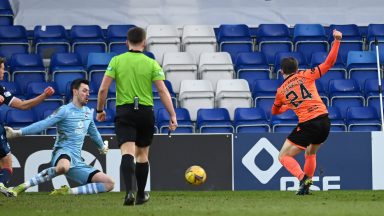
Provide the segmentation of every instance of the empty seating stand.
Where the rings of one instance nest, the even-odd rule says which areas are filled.
[[[176,27],[171,25],[149,25],[147,28],[147,50],[151,52],[155,55],[155,59],[157,60],[161,66],[163,61],[163,56],[165,52],[179,52],[181,49],[181,42],[180,38],[179,33]]]

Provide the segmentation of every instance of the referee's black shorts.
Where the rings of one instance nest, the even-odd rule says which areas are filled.
[[[324,142],[327,138],[329,134],[330,128],[330,121],[328,117],[328,114],[323,114],[313,119],[300,123],[296,126],[288,137],[287,139],[295,144],[296,144],[304,148],[308,147],[311,144],[320,144]]]
[[[126,142],[135,142],[136,145],[140,147],[145,147],[150,145],[153,139],[155,119],[152,105],[150,106],[139,105],[139,110],[134,110],[134,104],[126,104],[124,105],[120,105],[116,107],[115,128],[118,143],[119,147]]]

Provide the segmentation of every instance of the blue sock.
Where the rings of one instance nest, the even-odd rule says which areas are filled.
[[[106,191],[105,188],[104,183],[88,183],[88,184],[81,186],[73,188],[71,188],[71,194],[91,194],[102,193]]]
[[[1,169],[0,170],[0,183],[2,183],[7,186],[7,185],[9,181],[9,179],[12,173],[10,169],[8,168],[3,168]]]
[[[55,167],[51,167],[46,169],[45,169],[30,179],[29,181],[25,182],[25,184],[27,188],[40,184],[44,182],[50,181],[51,179],[57,176],[57,174],[55,170]]]

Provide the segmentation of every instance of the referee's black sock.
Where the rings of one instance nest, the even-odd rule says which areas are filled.
[[[126,193],[131,192],[135,189],[134,182],[135,184],[135,167],[134,158],[132,155],[128,154],[124,154],[123,156],[122,154],[121,165],[121,172],[123,176],[126,188]]]
[[[137,185],[138,189],[137,196],[144,197],[144,192],[147,180],[149,169],[149,162],[141,163],[136,162],[136,175]]]

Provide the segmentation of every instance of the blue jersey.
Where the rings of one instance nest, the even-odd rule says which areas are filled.
[[[93,118],[94,110],[84,106],[81,108],[76,107],[73,103],[70,103],[62,106],[48,117],[45,119],[30,125],[21,129],[23,135],[29,135],[38,133],[48,128],[57,125],[57,134],[56,141],[54,145],[55,149],[62,149],[72,153],[72,154],[78,158],[81,158],[81,152],[84,141],[86,134],[89,134],[91,138],[97,145],[98,149],[102,148],[104,144],[100,134],[97,129],[94,122]]]

